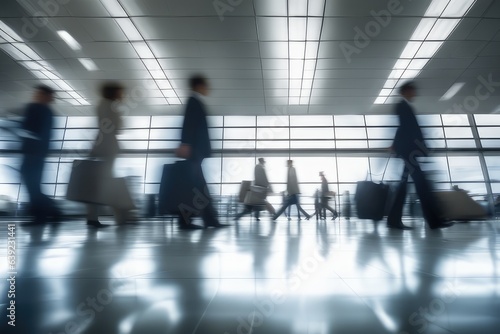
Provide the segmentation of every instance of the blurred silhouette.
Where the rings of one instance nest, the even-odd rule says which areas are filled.
[[[247,201],[248,197],[253,194],[246,194],[244,201],[245,206],[242,212],[236,215],[234,219],[237,220],[246,214],[250,214],[253,210],[255,213],[255,218],[260,222],[260,211],[267,209],[273,216],[275,213],[274,207],[265,199],[259,200],[254,204]],[[265,192],[265,196],[267,196],[267,193],[271,192],[271,186],[268,180],[265,169],[265,158],[258,158],[259,163],[254,168],[254,187],[249,189],[250,192],[258,187]],[[252,196],[257,199],[259,196]]]
[[[349,191],[346,190],[343,195],[343,206],[341,212],[346,220],[350,220],[351,214],[351,204],[350,195]]]
[[[209,85],[207,79],[203,76],[197,75],[190,78],[190,86],[192,94],[186,105],[181,138],[181,144],[176,151],[177,156],[185,159],[188,163],[187,172],[193,179],[195,189],[203,195],[203,203],[201,203],[201,214],[205,227],[223,227],[228,225],[222,224],[218,221],[216,212],[213,206],[213,200],[208,191],[207,185],[202,168],[202,163],[204,159],[210,157],[211,153],[211,147],[206,116],[208,116],[203,98],[209,94]],[[186,214],[180,214],[178,223],[180,228],[186,230],[198,229],[202,227],[191,223],[191,216]]]
[[[26,225],[36,225],[59,220],[61,214],[53,199],[42,193],[41,188],[41,183],[45,160],[48,154],[53,122],[53,113],[49,105],[53,102],[55,91],[50,87],[43,85],[35,86],[35,92],[33,98],[33,102],[27,105],[23,122],[21,126],[24,131],[22,133],[22,146],[21,151],[23,156],[21,167],[21,177],[24,182],[28,192],[30,200],[29,211],[34,218],[34,220]]]
[[[292,205],[296,205],[297,209],[298,219],[301,220],[300,213],[302,212],[307,219],[309,219],[310,215],[306,213],[300,205],[299,200],[300,189],[299,191],[298,180],[296,174],[295,168],[293,166],[293,161],[288,159],[287,164],[288,168],[287,179],[287,196],[285,202],[278,212],[274,215],[273,220],[275,220],[288,208]],[[291,221],[290,210],[288,214],[288,219]]]
[[[120,83],[110,82],[103,85],[101,89],[102,99],[97,109],[98,123],[98,134],[90,153],[90,157],[98,159],[104,163],[106,177],[113,178],[113,166],[120,149],[117,137],[123,126],[122,117],[117,107],[119,102],[123,99],[124,88]],[[94,204],[87,204],[87,225],[101,228],[107,226],[99,222],[98,215],[98,206]],[[118,208],[114,208],[115,217],[117,224],[121,224],[125,223],[128,213]]]
[[[403,229],[411,229],[402,223],[402,216],[403,208],[407,191],[408,177],[411,176],[414,182],[421,204],[424,218],[432,229],[449,227],[454,224],[444,222],[440,217],[439,210],[436,199],[431,190],[431,186],[423,171],[421,169],[417,157],[428,157],[428,149],[425,144],[421,130],[414,113],[413,107],[411,103],[417,95],[417,88],[413,82],[407,82],[398,89],[403,98],[396,106],[395,112],[399,119],[399,125],[391,148],[405,163],[401,181],[395,196],[394,201],[387,220],[387,224],[389,228]]]
[[[333,215],[332,220],[336,219],[338,216],[338,214],[336,210],[329,206],[328,202],[329,202],[330,197],[335,196],[335,192],[330,192],[327,179],[326,178],[324,174],[324,172],[320,172],[319,175],[321,179],[322,184],[321,182],[320,202],[319,200],[320,206],[319,205],[320,211],[320,218],[325,219],[326,219],[326,210],[330,211]]]

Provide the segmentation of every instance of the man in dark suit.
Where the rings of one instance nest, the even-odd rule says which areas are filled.
[[[411,103],[416,96],[417,92],[416,85],[412,82],[408,82],[399,87],[399,92],[403,99],[396,106],[395,112],[399,119],[400,126],[397,130],[393,144],[392,149],[405,163],[402,178],[387,220],[387,224],[389,228],[403,229],[410,229],[410,227],[404,225],[401,220],[403,208],[407,191],[408,176],[412,176],[421,204],[424,218],[432,229],[443,228],[453,225],[452,223],[445,223],[440,216],[439,209],[435,197],[432,192],[431,186],[424,173],[421,169],[417,157],[428,157],[428,149],[425,144],[423,136],[412,107]]]
[[[210,157],[211,153],[211,147],[206,116],[207,114],[203,99],[209,92],[209,88],[207,80],[205,77],[197,75],[190,78],[190,86],[192,94],[188,101],[186,106],[181,138],[181,144],[177,150],[176,154],[180,157],[186,159],[188,163],[188,172],[194,183],[196,196],[194,198],[195,203],[193,203],[197,210],[201,211],[201,215],[205,227],[223,227],[228,225],[222,224],[218,221],[216,212],[213,206],[213,201],[208,191],[207,184],[202,171],[202,163],[204,159]],[[202,227],[190,223],[192,212],[186,212],[180,214],[179,221],[179,228],[187,230],[198,229]]]
[[[49,104],[53,102],[55,91],[49,87],[44,85],[40,85],[35,88],[33,102],[27,105],[22,126],[23,131],[22,136],[22,147],[21,149],[23,156],[21,167],[21,177],[24,182],[28,192],[30,200],[29,210],[34,217],[34,221],[25,225],[32,225],[45,224],[50,217],[54,221],[60,219],[60,211],[51,198],[41,192],[41,186],[42,177],[45,160],[48,154],[53,122],[53,114]]]

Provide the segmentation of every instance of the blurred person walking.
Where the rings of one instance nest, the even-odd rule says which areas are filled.
[[[303,209],[300,205],[299,200],[299,196],[300,192],[295,168],[293,166],[293,161],[288,159],[287,164],[288,168],[287,177],[287,196],[284,204],[283,205],[274,216],[272,220],[275,220],[288,208],[292,205],[296,205],[297,209],[298,219],[301,220],[300,212],[301,214],[301,211],[308,220],[310,217]],[[291,220],[290,211],[288,211],[288,220]]]
[[[61,213],[54,200],[42,193],[41,186],[42,176],[46,158],[48,154],[53,122],[53,112],[49,105],[54,101],[55,90],[45,85],[37,85],[35,89],[32,103],[28,104],[26,108],[24,118],[21,127],[24,130],[22,134],[22,146],[21,151],[23,156],[20,173],[27,190],[30,198],[29,211],[34,218],[32,222],[25,225],[35,225],[44,224],[50,221],[54,222],[60,219]]]
[[[329,210],[332,214],[333,215],[332,220],[335,220],[338,216],[338,214],[336,210],[329,206],[328,202],[329,202],[330,197],[335,196],[335,192],[330,192],[328,182],[324,174],[324,172],[320,172],[319,175],[321,179],[320,205],[321,210],[320,217],[322,216],[325,220],[326,218],[326,210]]]
[[[210,227],[216,227],[216,228],[228,226],[227,224],[221,224],[217,218],[217,214],[213,206],[213,200],[208,191],[207,183],[203,174],[202,165],[203,160],[211,156],[211,147],[208,129],[207,118],[207,111],[205,105],[204,99],[209,93],[209,86],[208,81],[204,76],[198,75],[191,77],[189,83],[192,93],[186,105],[181,137],[181,144],[175,152],[178,157],[186,159],[187,165],[186,175],[190,178],[196,190],[203,194],[203,203],[200,208],[201,214],[205,228]],[[179,217],[179,228],[185,230],[192,230],[202,228],[202,227],[191,223],[191,214],[181,214]]]
[[[122,101],[124,93],[124,87],[119,83],[114,82],[104,83],[101,89],[101,100],[97,108],[98,124],[98,134],[90,153],[90,158],[95,158],[102,162],[104,167],[104,177],[109,179],[113,178],[113,166],[120,149],[117,137],[123,126],[122,116],[118,108],[119,103]],[[100,228],[108,226],[100,222],[98,218],[98,205],[92,204],[87,204],[87,225]],[[124,224],[128,217],[129,212],[118,208],[113,208],[117,224]]]
[[[422,206],[423,215],[428,224],[431,229],[444,228],[454,225],[452,223],[442,221],[436,199],[432,191],[431,185],[425,174],[421,169],[417,158],[428,156],[429,151],[426,145],[419,125],[417,121],[412,103],[417,95],[417,90],[416,85],[412,82],[408,82],[399,87],[399,92],[403,99],[395,106],[395,113],[399,119],[399,126],[396,133],[391,150],[395,152],[397,156],[404,160],[404,168],[401,181],[396,193],[392,206],[387,219],[387,225],[389,228],[402,229],[411,229],[411,227],[405,226],[402,222],[402,214],[407,192],[408,177],[411,176],[415,184],[416,190]]]

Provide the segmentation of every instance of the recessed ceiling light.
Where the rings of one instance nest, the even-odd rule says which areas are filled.
[[[467,14],[467,13],[472,7],[476,1],[477,0],[451,0],[450,4],[448,5],[444,11],[441,16],[444,17],[462,17]]]
[[[121,4],[116,0],[101,0],[101,2],[108,12],[112,17],[126,17],[128,16]]]
[[[0,19],[0,37],[4,39],[8,42],[23,42],[23,39],[13,30],[3,22]]]
[[[459,92],[465,84],[465,82],[460,82],[452,85],[448,91],[440,98],[440,101],[444,101],[449,100]]]
[[[155,58],[154,55],[149,47],[146,43],[147,42],[141,41],[143,42],[132,42],[132,44],[134,48],[138,54],[140,58]]]
[[[78,58],[78,59],[82,65],[83,66],[89,71],[95,71],[99,70],[99,69],[94,61],[90,58]]]
[[[410,40],[419,40],[421,41],[426,39],[429,33],[432,29],[437,19],[433,18],[422,18],[419,24],[415,30]]]
[[[443,41],[447,39],[459,23],[462,20],[458,19],[438,19],[429,33],[427,37],[427,40]]]
[[[61,30],[56,32],[58,33],[58,35],[62,38],[71,49],[76,51],[81,50],[82,47],[81,46],[67,31]]]
[[[143,37],[142,36],[133,23],[129,18],[117,18],[116,21],[119,25],[122,30],[127,37],[129,41],[142,41]]]

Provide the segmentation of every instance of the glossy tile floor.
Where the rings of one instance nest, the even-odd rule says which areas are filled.
[[[82,221],[69,221],[54,227],[24,227],[17,222],[16,328],[8,327],[6,314],[8,281],[1,279],[1,333],[45,334],[78,333],[130,334],[195,333],[205,334],[272,333],[324,334],[331,333],[496,333],[500,331],[499,231],[500,223],[496,221],[462,223],[441,231],[428,230],[419,219],[404,221],[416,228],[411,231],[389,231],[382,222],[377,225],[369,221],[288,221],[283,218],[274,223],[265,217],[259,222],[246,218],[226,229],[181,232],[171,222],[158,220],[144,221],[138,226],[112,227],[102,230],[88,229]],[[0,256],[5,259],[7,250],[7,221],[2,221]],[[6,279],[8,269],[5,261],[0,261],[1,276]]]

